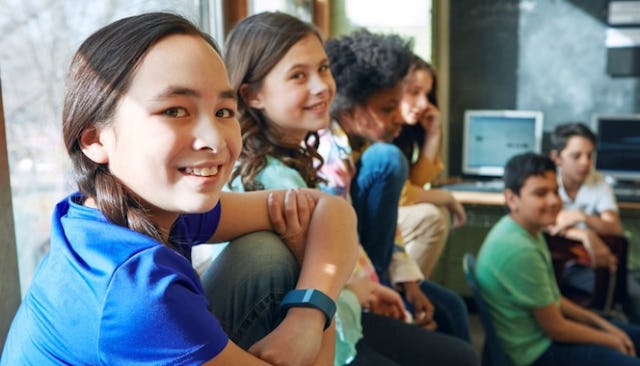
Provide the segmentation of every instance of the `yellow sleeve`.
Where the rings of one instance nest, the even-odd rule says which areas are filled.
[[[411,166],[410,173],[410,181],[415,185],[419,187],[423,187],[427,183],[431,182],[439,173],[443,171],[444,165],[442,161],[439,157],[432,161],[426,158],[421,157]]]
[[[423,188],[413,185],[410,180],[407,180],[404,185],[402,189],[399,202],[399,206],[405,206],[415,204],[418,193]]]

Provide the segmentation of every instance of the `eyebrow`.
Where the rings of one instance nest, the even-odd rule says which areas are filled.
[[[169,86],[163,91],[157,95],[154,99],[159,100],[177,96],[185,96],[199,98],[203,97],[201,93],[193,89],[185,87],[175,86]],[[237,98],[236,93],[232,89],[229,89],[218,92],[218,97],[222,99],[232,99],[235,101]]]
[[[313,64],[302,63],[298,63],[291,66],[287,69],[287,73],[288,72],[297,68],[303,68],[314,67],[314,66]],[[325,64],[329,62],[329,60],[328,58],[324,58],[318,62],[316,66],[319,66]]]

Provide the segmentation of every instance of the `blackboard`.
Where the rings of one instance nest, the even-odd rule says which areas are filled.
[[[637,77],[613,77],[606,72],[607,52],[605,41],[608,1],[604,0],[546,0],[542,1],[524,0],[457,0],[450,4],[450,93],[449,140],[449,176],[459,176],[461,171],[463,115],[466,109],[504,109],[539,110],[544,113],[545,129],[547,133],[560,123],[571,121],[590,123],[595,114],[625,114],[638,113],[640,105]]]

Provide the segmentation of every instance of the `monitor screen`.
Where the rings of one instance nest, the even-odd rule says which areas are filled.
[[[505,162],[511,157],[517,154],[531,151],[541,153],[543,118],[542,112],[536,111],[490,110],[466,110],[464,121],[462,174],[473,175],[481,177],[499,177],[503,175]]]
[[[603,174],[610,176],[618,180],[640,181],[640,115],[622,115],[620,116],[596,116],[594,130],[597,134],[596,153],[596,169]]]

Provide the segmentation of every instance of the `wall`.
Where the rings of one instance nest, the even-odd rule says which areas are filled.
[[[0,352],[3,348],[9,327],[20,302],[20,288],[18,276],[17,260],[12,207],[10,182],[9,182],[7,149],[1,87],[0,85],[0,208],[3,212],[0,215]]]
[[[605,37],[608,0],[567,0],[545,1],[521,0],[472,0],[458,1],[452,0],[450,6],[450,90],[449,175],[460,176],[463,120],[464,109],[531,109],[543,111],[547,134],[559,123],[570,121],[582,121],[590,124],[594,114],[620,114],[637,113],[640,108],[637,77],[611,77],[606,72],[606,55]]]

